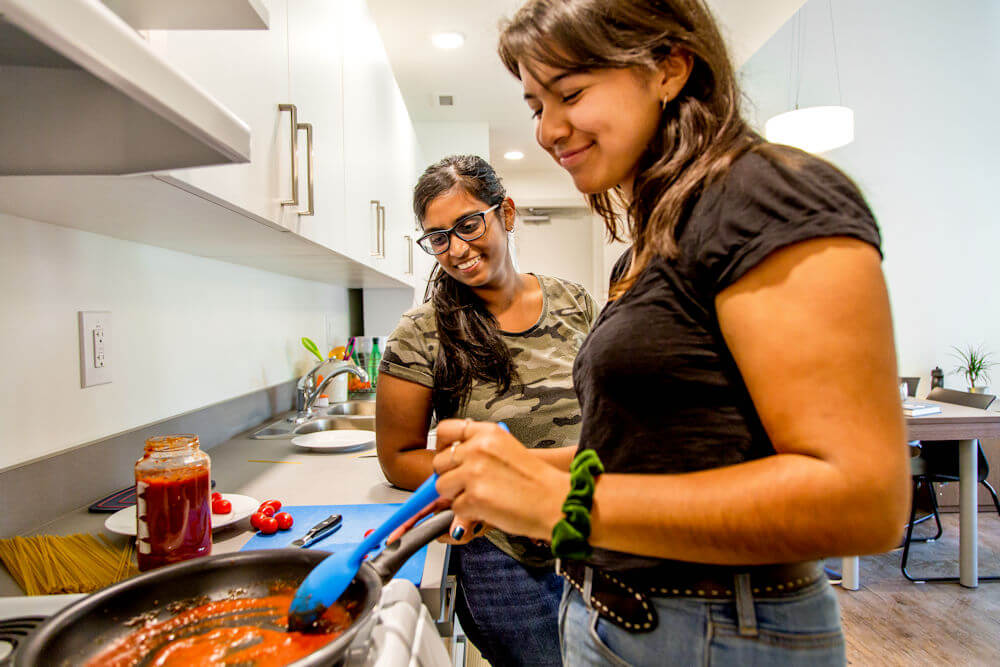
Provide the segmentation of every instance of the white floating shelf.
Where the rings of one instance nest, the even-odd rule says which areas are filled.
[[[150,49],[134,29],[98,0],[0,0],[0,175],[129,174],[206,165],[249,162],[251,137],[249,126]]]
[[[198,30],[269,29],[269,11],[261,0],[101,0],[105,4],[136,30]]]
[[[235,207],[168,175],[158,174],[126,177],[102,176],[13,176],[0,178],[0,212],[20,217],[82,230],[315,281],[355,288],[399,288],[411,286],[327,247],[306,239],[276,223]]]

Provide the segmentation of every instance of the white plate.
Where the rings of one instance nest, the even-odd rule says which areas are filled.
[[[374,431],[345,429],[319,432],[302,435],[292,438],[291,443],[298,447],[315,451],[338,452],[353,451],[375,444],[375,435]]]
[[[227,514],[211,514],[211,522],[213,531],[237,522],[250,516],[260,506],[260,501],[248,496],[236,494],[222,494],[223,499],[229,500],[232,504],[232,511]],[[136,536],[136,506],[132,505],[111,515],[105,522],[105,528],[111,532],[132,536]]]

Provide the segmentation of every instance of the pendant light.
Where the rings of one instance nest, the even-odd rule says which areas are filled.
[[[765,135],[768,141],[793,146],[812,153],[822,153],[851,143],[854,139],[854,111],[843,105],[832,8],[832,1],[828,0],[834,61],[838,92],[838,105],[799,108],[798,100],[801,83],[801,66],[803,45],[801,9],[796,14],[796,27],[793,39],[793,62],[797,59],[795,70],[796,81],[794,106],[792,110],[776,115],[765,123]],[[790,62],[790,79],[793,68]]]

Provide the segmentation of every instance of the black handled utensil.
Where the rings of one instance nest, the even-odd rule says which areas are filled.
[[[289,547],[294,547],[305,548],[328,536],[340,528],[342,521],[342,515],[338,514],[333,514],[328,517],[311,528],[306,534],[290,543]]]

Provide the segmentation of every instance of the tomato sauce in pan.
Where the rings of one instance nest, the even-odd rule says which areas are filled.
[[[280,667],[296,661],[332,642],[349,627],[357,611],[358,602],[348,603],[346,607],[338,603],[330,607],[318,623],[324,630],[318,634],[307,634],[287,631],[287,614],[295,588],[287,588],[265,597],[232,599],[213,601],[185,610],[166,620],[149,621],[86,663],[87,667],[130,667],[135,665],[162,667],[184,667],[202,665],[251,665],[255,667]]]

